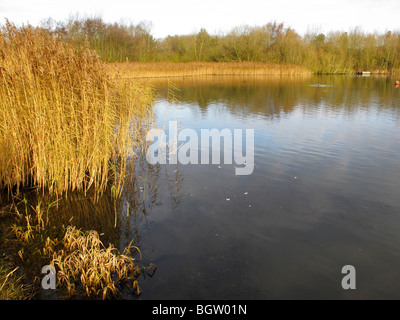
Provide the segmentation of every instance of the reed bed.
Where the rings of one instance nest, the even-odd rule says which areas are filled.
[[[153,96],[151,88],[131,82],[112,81],[106,67],[95,52],[86,45],[81,47],[64,43],[44,30],[29,26],[18,28],[8,22],[0,31],[0,152],[0,187],[10,189],[14,187],[35,186],[51,192],[61,193],[70,190],[87,190],[92,186],[97,190],[102,191],[111,177],[123,178],[125,161],[132,153],[132,146],[139,138],[134,134],[139,132],[143,120],[149,114]]]
[[[276,64],[266,63],[244,62],[189,62],[185,63],[163,62],[124,62],[122,63],[107,63],[107,70],[112,77],[133,79],[138,78],[178,77],[206,76],[213,75],[247,76],[252,75],[311,75],[311,71],[301,66],[290,64]]]
[[[300,75],[279,75],[275,76],[267,75],[256,75],[232,76],[228,75],[224,76],[209,76],[209,75],[193,77],[178,77],[170,78],[166,77],[154,78],[146,78],[136,80],[141,82],[150,84],[156,88],[166,88],[170,91],[178,87],[193,87],[193,88],[205,86],[234,86],[238,87],[259,86],[272,86],[285,85],[304,84],[307,79],[312,78],[314,74],[302,74]]]
[[[136,253],[140,254],[139,248],[129,243],[121,253],[111,242],[107,245],[101,240],[98,232],[94,230],[85,231],[73,225],[59,227],[52,224],[55,203],[46,205],[40,202],[35,205],[24,198],[15,208],[20,220],[17,224],[13,224],[9,229],[9,238],[19,250],[18,255],[25,268],[29,270],[40,270],[43,265],[49,264],[55,267],[57,276],[57,293],[61,298],[82,297],[106,299],[116,297],[122,293],[126,287],[132,295],[139,296],[141,292],[138,281],[140,275],[152,276],[157,269],[153,264],[139,267],[134,257]],[[0,297],[4,295],[11,299],[16,298],[8,294],[10,286],[19,284],[20,279],[14,279],[13,284],[8,284],[8,280],[18,268],[10,269],[5,269],[5,265],[0,265]],[[31,289],[40,284],[34,281],[31,285],[19,288],[28,291],[18,297],[31,297],[35,294]]]
[[[54,254],[51,264],[57,268],[57,281],[60,286],[65,286],[70,297],[80,293],[84,292],[87,297],[97,297],[101,296],[104,299],[108,296],[117,294],[118,288],[118,284],[122,282],[129,284],[132,290],[138,295],[140,294],[140,289],[136,278],[145,270],[151,269],[152,266],[142,269],[135,265],[134,260],[129,253],[130,247],[126,249],[123,255],[111,244],[107,247],[102,243],[96,231],[91,231],[84,233],[72,226],[67,228],[63,241],[63,248]]]

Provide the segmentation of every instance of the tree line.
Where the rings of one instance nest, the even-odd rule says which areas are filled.
[[[49,19],[41,23],[40,27],[67,41],[82,44],[86,41],[90,47],[96,51],[105,62],[129,61],[152,62],[158,61],[179,62],[199,61],[216,62],[240,61],[265,62],[283,64],[287,63],[301,65],[317,73],[350,73],[360,71],[389,72],[400,68],[400,32],[372,33],[365,33],[359,27],[346,32],[333,31],[326,34],[310,31],[301,37],[296,31],[282,23],[271,22],[261,26],[239,26],[224,34],[211,34],[204,29],[188,35],[173,35],[157,40],[151,33],[151,24],[143,22],[137,24],[121,22],[117,23],[106,23],[100,18],[76,18],[63,22],[59,22]]]

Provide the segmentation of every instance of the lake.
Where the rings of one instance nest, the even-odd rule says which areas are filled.
[[[154,126],[167,130],[169,121],[177,121],[178,131],[187,128],[199,132],[203,129],[254,129],[254,170],[249,175],[235,175],[236,164],[181,164],[149,164],[142,157],[140,166],[135,171],[137,184],[124,188],[119,209],[119,239],[121,248],[133,239],[141,251],[143,264],[152,263],[158,267],[154,276],[140,279],[143,299],[363,299],[400,298],[400,88],[394,87],[394,78],[379,76],[364,77],[352,76],[314,76],[310,77],[257,77],[241,78],[219,77],[176,79],[169,82],[170,89],[160,82],[157,86],[159,97],[154,106]],[[342,284],[344,265],[353,265],[356,271],[356,289],[343,290]]]

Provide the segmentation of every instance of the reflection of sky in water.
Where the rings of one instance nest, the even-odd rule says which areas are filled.
[[[348,78],[321,77],[289,83],[251,83],[236,85],[186,86],[180,87],[181,103],[169,103],[161,98],[155,107],[158,125],[167,128],[169,120],[178,120],[178,129],[247,128],[255,130],[255,169],[251,176],[234,176],[234,165],[167,165],[160,168],[157,197],[158,205],[152,208],[147,217],[149,224],[140,244],[144,258],[158,265],[157,277],[143,283],[143,299],[188,298],[302,298],[319,297],[362,298],[399,297],[400,276],[395,272],[400,261],[397,245],[400,241],[400,199],[399,195],[400,167],[399,92],[388,86],[385,78]],[[341,266],[354,263],[358,273],[359,289],[355,292],[346,292],[340,288]],[[318,83],[335,84],[328,88],[311,87],[307,84]]]

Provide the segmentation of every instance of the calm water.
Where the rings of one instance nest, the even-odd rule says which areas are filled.
[[[120,245],[128,244],[133,237],[142,252],[142,263],[154,263],[158,268],[153,278],[141,279],[142,299],[271,299],[346,298],[357,299],[380,298],[400,298],[400,88],[394,88],[394,79],[382,77],[337,77],[236,79],[222,78],[175,80],[177,89],[173,91],[160,87],[158,100],[154,107],[157,127],[166,127],[169,120],[178,120],[178,129],[255,129],[255,166],[252,175],[236,176],[234,170],[235,164],[183,165],[149,165],[142,159],[142,169],[136,169],[139,178],[125,188],[119,209]],[[342,290],[343,265],[353,265],[356,269],[356,290]],[[170,100],[175,95],[180,102]]]

